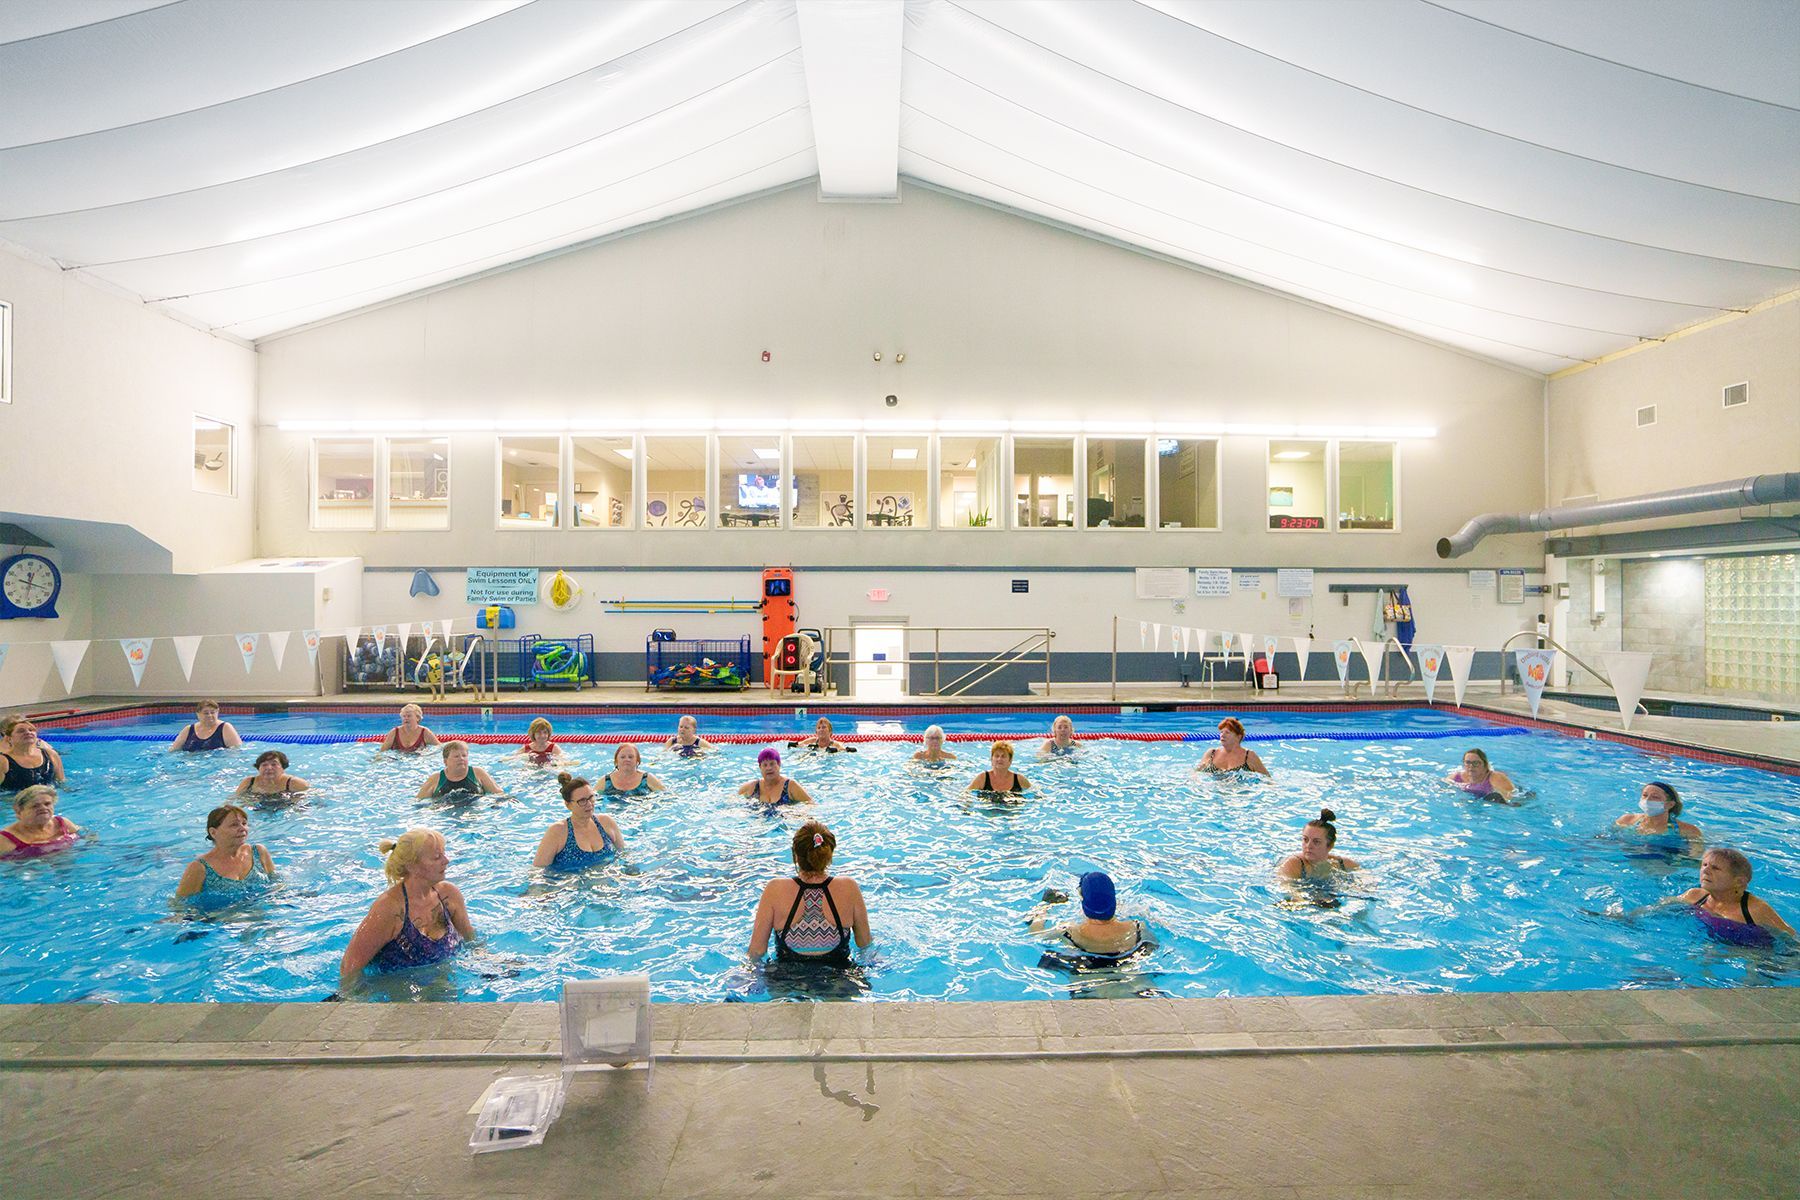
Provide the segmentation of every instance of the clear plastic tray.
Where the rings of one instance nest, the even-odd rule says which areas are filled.
[[[521,1076],[501,1078],[492,1086],[478,1113],[470,1142],[472,1152],[481,1153],[530,1147],[542,1144],[550,1126],[560,1113],[564,1096],[562,1076]]]

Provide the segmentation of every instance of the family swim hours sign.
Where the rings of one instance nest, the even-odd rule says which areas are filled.
[[[538,602],[539,572],[537,568],[509,567],[469,567],[466,573],[466,602],[473,604],[495,604],[530,605]]]

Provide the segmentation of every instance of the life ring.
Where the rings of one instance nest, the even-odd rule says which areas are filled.
[[[546,596],[552,609],[558,612],[566,612],[578,606],[583,595],[581,586],[564,572],[559,569],[547,585]]]

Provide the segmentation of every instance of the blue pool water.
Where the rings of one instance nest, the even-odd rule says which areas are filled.
[[[963,761],[935,772],[907,762],[914,744],[867,743],[854,755],[793,757],[786,764],[818,803],[770,816],[735,798],[735,785],[752,779],[757,745],[733,745],[700,760],[645,753],[669,792],[604,804],[630,843],[624,862],[572,879],[543,879],[528,867],[538,838],[565,813],[551,776],[486,745],[472,751],[510,793],[459,807],[412,797],[437,758],[377,755],[369,744],[281,744],[315,789],[301,805],[252,811],[252,840],[268,846],[283,880],[267,898],[224,913],[196,914],[170,902],[183,865],[204,850],[204,817],[250,771],[261,737],[304,740],[385,733],[392,714],[269,714],[232,718],[250,742],[242,751],[180,756],[161,752],[185,718],[134,718],[45,733],[72,772],[59,809],[92,835],[79,849],[35,861],[0,861],[0,1003],[72,1000],[310,1000],[331,993],[347,938],[384,886],[375,842],[417,824],[441,830],[480,939],[450,964],[375,980],[376,998],[553,1000],[563,977],[644,969],[661,1000],[765,999],[815,987],[741,965],[756,901],[765,880],[788,872],[791,829],[815,815],[839,836],[836,870],[862,883],[878,945],[855,993],[877,999],[1020,999],[1157,990],[1180,997],[1781,984],[1800,980],[1794,952],[1718,944],[1684,908],[1620,916],[1696,885],[1696,863],[1647,853],[1609,830],[1650,777],[1676,782],[1709,843],[1742,847],[1757,867],[1753,889],[1791,921],[1800,920],[1800,780],[1423,710],[1244,714],[1274,781],[1193,776],[1204,742],[1092,740],[1072,759],[1033,761],[1048,715],[1023,711],[839,722],[840,732],[917,734],[934,719],[957,733],[1012,734],[1035,791],[1020,805],[972,799],[963,789],[986,762],[986,743],[953,743]],[[1073,892],[1076,873],[1096,867],[1118,879],[1121,914],[1146,917],[1162,944],[1136,976],[1079,980],[1042,968],[1024,916],[1046,886]],[[1339,851],[1364,863],[1364,879],[1332,909],[1293,900],[1271,874],[1323,803],[1339,813]],[[1474,802],[1439,781],[1477,743],[1529,793],[1518,808]],[[1216,712],[1077,717],[1079,731],[1212,735]],[[635,711],[555,718],[558,734],[672,733],[676,713]],[[798,736],[808,724],[784,712],[702,717],[702,732]],[[430,715],[439,734],[522,733],[531,714],[501,708],[497,717]],[[610,765],[610,746],[571,746],[591,779]]]

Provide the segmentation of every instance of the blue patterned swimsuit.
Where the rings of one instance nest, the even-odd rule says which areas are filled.
[[[566,819],[567,839],[548,866],[548,870],[565,873],[574,873],[610,860],[616,856],[616,849],[604,828],[596,820],[595,825],[600,832],[603,844],[601,850],[591,851],[581,848],[577,841],[572,818]]]
[[[402,884],[403,918],[400,932],[378,951],[371,963],[378,971],[391,971],[443,961],[453,956],[460,944],[460,938],[450,918],[446,904],[440,895],[438,899],[446,928],[445,934],[435,939],[423,934],[410,918],[410,900]]]

